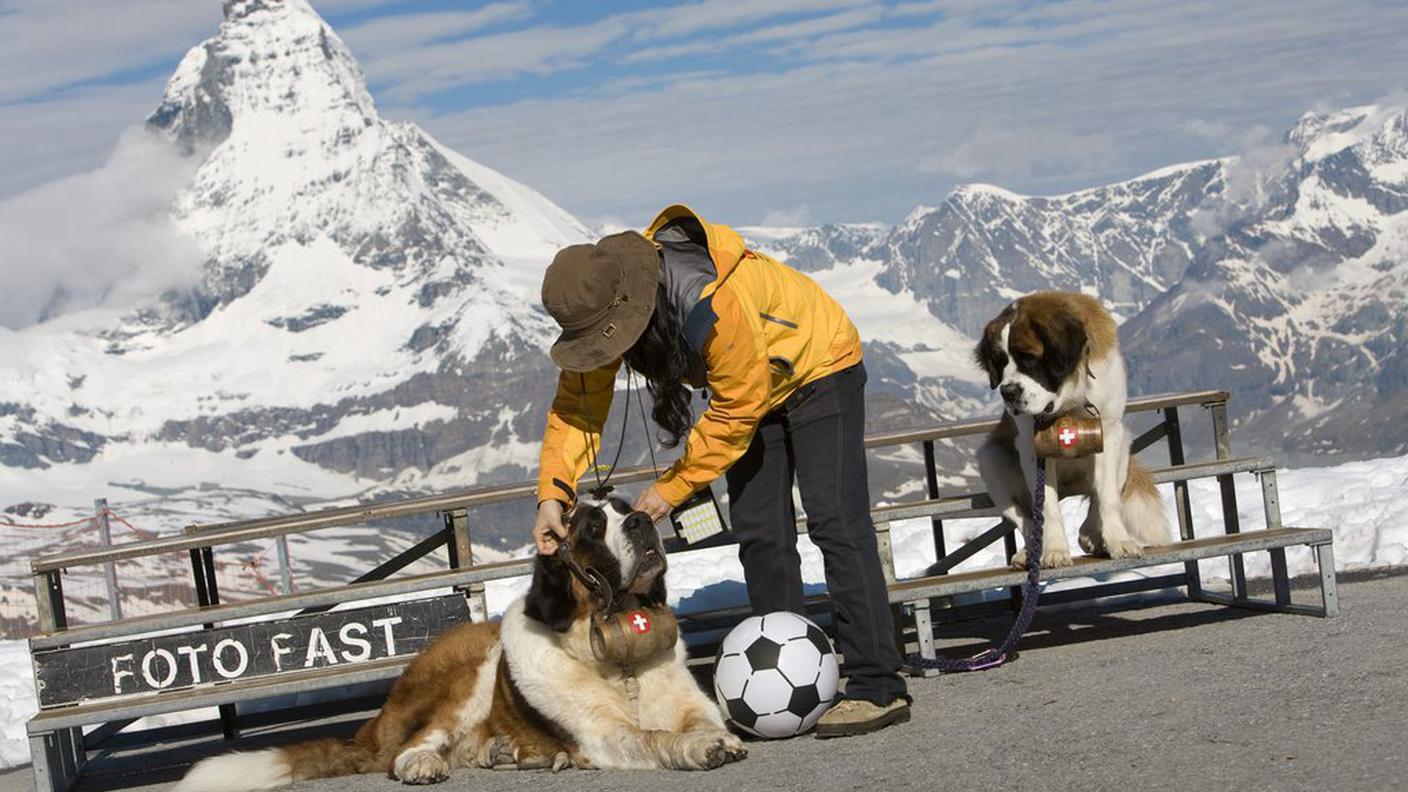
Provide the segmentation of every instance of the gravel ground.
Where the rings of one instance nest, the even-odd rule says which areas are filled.
[[[560,790],[616,792],[740,789],[874,790],[941,789],[1143,790],[1222,788],[1248,790],[1403,790],[1408,694],[1408,618],[1408,574],[1341,580],[1342,617],[1328,620],[1167,601],[1117,611],[1106,606],[1040,612],[1017,663],[985,673],[913,680],[914,720],[874,735],[826,742],[809,738],[754,744],[745,762],[707,773],[569,771],[558,774],[460,770],[443,789]],[[192,760],[228,749],[218,738],[170,732],[157,744],[97,758],[78,790],[165,789]],[[364,714],[299,725],[247,730],[238,748],[275,744],[316,734],[346,734]],[[298,792],[385,792],[398,786],[381,776],[299,783]],[[1001,636],[1006,622],[993,620],[946,627],[950,646],[970,645]],[[28,767],[0,774],[0,792],[33,789]]]

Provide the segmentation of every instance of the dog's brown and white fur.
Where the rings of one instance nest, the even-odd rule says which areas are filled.
[[[559,558],[539,556],[529,594],[509,606],[501,622],[465,624],[452,628],[420,653],[397,680],[380,712],[349,740],[323,739],[285,747],[213,757],[196,764],[177,786],[175,792],[237,792],[275,787],[306,779],[378,772],[412,785],[443,781],[454,768],[515,765],[521,769],[579,767],[635,769],[709,769],[747,756],[741,741],[727,731],[718,710],[686,669],[684,642],[633,669],[637,694],[629,694],[625,669],[596,661],[590,647],[591,598]],[[664,607],[665,558],[660,539],[650,519],[615,497],[608,502],[584,502],[575,509],[569,524],[569,541],[576,563],[602,572],[628,607]]]
[[[978,454],[980,471],[991,498],[1002,513],[1029,537],[1036,466],[1033,438],[1037,426],[1092,405],[1100,412],[1105,451],[1086,458],[1047,460],[1042,567],[1070,566],[1072,559],[1059,508],[1059,497],[1086,495],[1092,502],[1078,535],[1080,547],[1087,553],[1119,558],[1142,555],[1142,547],[1168,541],[1169,526],[1159,494],[1147,469],[1130,456],[1131,437],[1123,421],[1126,399],[1126,370],[1119,348],[1115,321],[1097,300],[1081,293],[1040,292],[1018,299],[988,323],[974,354],[993,388],[1000,391],[1007,411]],[[1025,549],[1012,558],[1014,567],[1026,566]]]

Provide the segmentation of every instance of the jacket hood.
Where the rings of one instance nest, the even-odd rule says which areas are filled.
[[[736,268],[746,253],[746,246],[741,236],[727,225],[709,223],[685,204],[674,204],[661,211],[643,234],[652,240],[657,232],[669,225],[678,225],[694,240],[705,245],[718,272],[717,278],[702,291],[701,298],[708,297]]]

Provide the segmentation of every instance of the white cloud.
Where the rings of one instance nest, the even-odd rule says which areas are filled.
[[[1300,153],[1297,147],[1286,142],[1282,135],[1260,125],[1236,132],[1225,124],[1201,122],[1193,123],[1199,134],[1212,135],[1222,141],[1234,141],[1236,156],[1224,170],[1225,184],[1221,194],[1211,198],[1191,214],[1190,225],[1195,232],[1207,238],[1218,236],[1242,219],[1257,214],[1263,208],[1279,199],[1288,168]]]
[[[712,0],[625,12],[570,27],[521,20],[544,7],[532,0],[500,0],[489,7],[442,14],[403,13],[347,30],[388,116],[412,116],[446,143],[535,187],[584,217],[617,216],[637,226],[664,203],[685,199],[745,224],[778,207],[806,205],[819,221],[901,216],[918,203],[936,203],[959,179],[984,177],[1021,192],[1059,192],[1134,175],[1163,165],[1241,150],[1236,131],[1259,125],[1279,132],[1315,103],[1341,106],[1364,101],[1400,85],[1408,69],[1408,4],[1286,0],[1150,4],[1144,0],[1059,0],[1038,4],[1016,0],[947,0],[886,3],[876,22],[877,0]],[[75,101],[0,107],[0,195],[101,160],[116,125],[135,121],[158,100],[158,88],[143,101],[105,118]],[[111,43],[103,30],[57,31],[47,62],[33,46],[24,58],[0,51],[5,73],[30,71],[36,84],[58,84],[70,73],[69,50],[91,45],[98,54],[77,53],[83,75],[132,63],[135,52],[184,49],[209,31],[139,30],[141,19],[114,20],[116,3],[53,0],[79,18],[115,26]],[[427,99],[445,88],[498,82],[524,81],[534,100],[501,99],[505,91],[463,92],[480,106],[459,111]],[[562,70],[597,67],[618,75],[626,67],[628,75],[592,84],[578,71],[565,92],[551,78]],[[322,11],[375,7],[394,15],[401,7],[381,0],[311,0]],[[219,3],[182,0],[130,0],[139,4],[198,5],[216,15]],[[726,66],[694,57],[723,47],[738,51]],[[32,15],[51,0],[1,0]],[[649,63],[626,63],[643,50],[655,50]],[[0,17],[0,43],[8,39],[9,17]],[[107,102],[110,88],[94,89],[90,97]]]
[[[55,100],[0,106],[0,198],[63,176],[95,168],[105,161],[123,130],[145,117],[159,102],[162,89],[161,81],[143,81],[132,85],[98,87],[68,92]]]
[[[675,79],[655,69],[655,83],[616,93],[607,86],[565,97],[514,102],[448,113],[417,112],[419,122],[447,143],[534,186],[577,213],[642,218],[672,200],[686,200],[731,222],[750,224],[775,207],[807,204],[819,221],[901,216],[916,204],[937,202],[966,173],[984,173],[1019,192],[1055,193],[1129,177],[1172,163],[1228,154],[1236,145],[1211,141],[1186,126],[1191,117],[1243,130],[1258,124],[1281,131],[1318,100],[1350,105],[1382,94],[1408,74],[1408,48],[1402,47],[1402,31],[1408,28],[1408,5],[1356,5],[1322,2],[1185,3],[1154,6],[1132,0],[1055,3],[1026,15],[1009,4],[965,4],[930,26],[852,30],[822,37],[777,67],[700,79]],[[994,143],[978,140],[978,130],[1005,138]]]
[[[763,214],[759,225],[767,227],[805,227],[814,225],[815,221],[808,206],[804,203],[793,207],[785,209],[772,209]]]
[[[0,75],[0,102],[12,102],[84,81],[104,77],[120,70],[137,68],[177,56],[206,35],[213,33],[221,18],[219,3],[187,0],[123,0],[119,2],[92,2],[88,0],[8,0],[0,4]]]
[[[127,308],[169,289],[192,285],[198,276],[201,257],[195,243],[176,229],[169,213],[175,193],[189,181],[199,163],[196,157],[181,158],[168,143],[142,128],[131,129],[124,135],[108,161],[96,170],[62,179],[0,203],[0,274],[0,325],[17,329],[61,312],[97,306]]]
[[[733,51],[749,45],[768,44],[796,49],[821,35],[859,27],[882,18],[883,10],[879,3],[849,10],[715,38],[708,38],[688,44],[675,44],[638,50],[626,56],[626,63],[679,58],[688,55]]]
[[[922,157],[917,166],[921,172],[950,174],[964,180],[979,179],[1008,181],[1027,180],[1034,176],[1050,176],[1073,172],[1091,172],[1120,159],[1117,145],[1110,135],[1102,133],[1081,133],[1052,129],[1033,129],[983,124],[959,145]]]
[[[333,12],[358,10],[391,5],[401,0],[309,0],[310,4],[321,14]]]
[[[623,31],[612,18],[607,22],[579,27],[539,27],[399,50],[369,58],[362,65],[373,82],[386,84],[386,94],[392,98],[409,99],[452,87],[527,74],[546,74],[586,63],[588,58],[622,36]]]
[[[703,0],[703,2],[676,5],[641,13],[639,17],[646,25],[643,35],[650,38],[680,36],[752,23],[784,15],[825,11],[863,4],[864,0]]]
[[[473,10],[399,15],[376,18],[361,24],[339,30],[339,34],[360,58],[367,58],[428,43],[457,37],[492,25],[531,16],[531,8],[524,2],[496,2]]]
[[[594,59],[650,60],[665,57],[679,58],[706,51],[789,38],[807,37],[851,27],[881,16],[876,0],[704,0],[700,2],[619,13],[577,26],[541,25],[488,35],[456,39],[454,28],[461,18],[472,23],[459,34],[484,25],[476,15],[428,14],[366,22],[367,32],[352,27],[349,40],[361,51],[371,53],[363,65],[371,80],[383,86],[389,98],[407,101],[453,87],[529,74],[546,75],[591,64]],[[376,42],[377,30],[385,30],[405,46],[383,46]],[[768,28],[748,30],[748,26],[783,17],[794,20]],[[446,31],[434,32],[436,17],[445,17]],[[717,32],[741,27],[745,33],[720,36]],[[830,14],[847,9],[859,9],[852,13]],[[489,14],[495,20],[505,9]],[[706,35],[702,40],[688,40],[695,35]]]

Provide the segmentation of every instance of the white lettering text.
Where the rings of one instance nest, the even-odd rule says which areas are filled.
[[[314,627],[309,636],[309,642],[304,664],[305,668],[313,667],[316,659],[323,658],[326,665],[336,664],[338,660],[326,636],[321,628]]]
[[[393,631],[393,626],[402,623],[402,618],[398,616],[372,620],[373,627],[383,627],[387,656],[396,656],[395,645]]]
[[[248,666],[248,651],[241,642],[227,638],[217,643],[212,654],[212,661],[216,671],[222,677],[226,679],[236,678],[244,673]],[[233,671],[227,668],[223,660],[224,650],[229,647],[234,647],[238,657],[238,664]]]
[[[126,668],[119,668],[119,663],[131,663],[133,659],[132,653],[111,658],[111,663],[113,682],[113,690],[114,694],[122,694],[122,679],[125,677],[135,677],[134,672]]]
[[[282,656],[292,653],[292,649],[288,648],[281,644],[281,640],[286,640],[292,638],[292,635],[287,633],[279,633],[272,636],[270,640],[276,671],[282,671]]]
[[[145,679],[151,687],[162,689],[173,684],[177,675],[177,660],[169,650],[157,648],[145,655],[142,661],[142,672]],[[159,657],[166,663],[167,675],[159,681],[152,672],[153,659]]]
[[[189,655],[189,664],[193,683],[200,683],[202,680],[197,660],[198,654],[208,650],[208,644],[202,644],[197,647],[191,647],[187,646],[179,647],[176,650],[178,654]]]
[[[342,658],[349,662],[359,662],[368,660],[371,655],[371,643],[360,636],[366,635],[367,629],[363,624],[356,622],[350,622],[340,627],[339,636],[343,644],[357,647],[359,651],[355,652],[346,650],[342,651]],[[358,635],[355,636],[351,633],[355,630]]]

